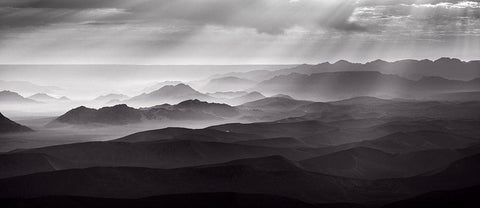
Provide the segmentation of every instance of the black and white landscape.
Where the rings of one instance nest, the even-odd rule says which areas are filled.
[[[37,207],[168,207],[243,207],[322,207],[341,208],[480,207],[480,1],[445,0],[399,1],[361,0],[318,1],[314,0],[238,0],[180,1],[146,0],[139,1],[113,0],[86,1],[72,0],[38,0],[0,1],[0,207],[30,208]]]

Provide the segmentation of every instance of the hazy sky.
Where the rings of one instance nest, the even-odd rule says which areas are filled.
[[[409,58],[421,59],[448,56],[468,60],[480,58],[480,0],[463,1],[453,0],[167,0],[0,0],[0,63],[7,64],[229,64],[315,63],[343,59],[354,61],[366,61],[380,58],[390,60]]]

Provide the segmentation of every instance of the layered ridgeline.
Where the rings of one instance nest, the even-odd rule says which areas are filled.
[[[212,89],[222,90],[221,83],[225,84],[227,91],[229,83],[239,82],[243,88],[235,88],[236,91],[257,91],[265,95],[286,94],[302,100],[327,101],[345,99],[361,96],[373,96],[385,98],[399,98],[441,100],[479,100],[477,95],[475,99],[464,94],[444,95],[450,93],[478,93],[480,89],[480,79],[476,79],[480,71],[480,61],[463,62],[457,59],[442,58],[435,61],[425,60],[404,60],[393,62],[378,60],[364,64],[341,61],[334,63],[324,63],[316,65],[302,65],[292,68],[273,71],[257,71],[238,73],[231,73],[212,76],[210,82],[205,85],[203,89]],[[209,86],[216,83],[215,88]]]
[[[434,99],[436,94],[456,92],[465,92],[480,91],[480,79],[475,79],[467,81],[453,80],[437,77],[425,77],[418,80],[408,79],[400,76],[371,71],[347,71],[343,72],[332,72],[309,74],[311,75],[295,73],[284,75],[280,75],[268,80],[263,81],[256,85],[253,89],[265,94],[283,94],[293,95],[296,99],[317,100],[338,100],[361,96],[370,96],[386,98]]]
[[[224,77],[229,77],[233,76],[244,79],[254,80],[259,82],[270,79],[276,76],[283,75],[287,75],[291,73],[296,73],[308,75],[318,73],[333,72],[356,71],[373,71],[380,72],[384,74],[393,74],[415,80],[425,77],[441,77],[454,80],[469,80],[473,78],[478,77],[480,68],[480,61],[471,61],[467,62],[457,59],[445,58],[441,58],[435,61],[427,60],[402,60],[391,62],[381,60],[377,60],[363,64],[361,63],[353,63],[343,60],[333,63],[326,62],[315,65],[305,64],[290,68],[272,71],[263,70],[259,70],[248,72],[238,72],[214,75],[212,79]]]
[[[160,103],[178,103],[187,100],[192,99],[196,99],[204,101],[211,100],[212,98],[205,94],[199,92],[195,90],[189,86],[184,84],[180,84],[176,85],[169,85],[161,87],[161,88],[149,93],[144,93],[140,95],[131,98],[124,101],[124,103],[136,105],[148,106],[157,105]]]
[[[381,118],[385,119],[408,118],[453,119],[480,119],[480,114],[477,110],[480,106],[480,102],[447,102],[404,100],[390,100],[371,97],[358,97],[345,100],[330,102],[315,102],[303,100],[297,100],[284,96],[264,98],[237,106],[218,103],[210,103],[197,100],[187,100],[175,105],[166,104],[145,108],[133,108],[124,104],[96,109],[84,107],[79,107],[71,110],[54,120],[51,125],[62,123],[76,125],[102,124],[117,125],[132,124],[147,121],[156,122],[166,120],[189,121],[218,121],[261,122],[272,121],[284,119],[335,121],[351,119],[368,119]]]
[[[265,115],[286,114],[298,116],[267,122],[243,123],[229,123],[201,129],[177,128],[166,128],[140,132],[110,141],[77,143],[18,150],[0,155],[0,202],[11,205],[52,202],[78,203],[86,197],[90,203],[108,204],[130,199],[140,203],[146,203],[144,197],[151,197],[163,205],[167,199],[174,201],[204,194],[213,194],[207,204],[219,199],[234,201],[220,197],[227,193],[235,195],[239,193],[261,195],[263,200],[288,198],[285,205],[298,201],[310,205],[324,207],[366,206],[379,207],[384,205],[397,207],[403,204],[413,204],[417,201],[428,205],[446,194],[434,192],[441,191],[455,194],[447,200],[457,201],[458,193],[468,193],[463,199],[470,200],[475,186],[480,186],[480,139],[479,102],[425,102],[381,99],[370,97],[361,97],[327,103],[297,100],[281,95],[244,104],[236,107],[193,100],[186,101],[176,105],[165,105],[154,107],[155,112],[183,109],[226,116],[234,115],[239,116],[246,112]],[[99,121],[105,118],[127,122],[122,116],[143,119],[152,108],[137,109],[122,105],[103,109],[90,109],[71,118]]]
[[[0,112],[0,134],[7,133],[27,132],[29,132],[33,130],[25,126],[19,124],[9,119],[2,114]]]
[[[30,99],[35,100],[41,102],[51,102],[66,101],[70,101],[70,99],[69,98],[65,96],[59,97],[54,97],[45,93],[38,93],[28,97]]]
[[[204,102],[197,100],[188,100],[175,105],[166,104],[145,108],[136,109],[123,104],[110,107],[105,107],[98,109],[94,109],[83,106],[73,109],[61,116],[57,118],[48,125],[52,126],[58,124],[66,124],[81,125],[98,124],[121,125],[138,123],[146,121],[173,120],[178,120],[182,121],[195,120],[203,121],[212,120],[220,120],[238,117],[239,113],[238,110],[225,104],[211,103]]]
[[[40,103],[36,101],[28,98],[26,98],[15,92],[9,91],[0,91],[0,105],[5,105],[24,104],[33,104]]]
[[[267,194],[293,198],[310,203],[370,203],[383,204],[423,194],[437,190],[451,190],[462,189],[480,184],[478,177],[479,171],[479,154],[458,160],[437,173],[427,175],[393,179],[371,180],[364,180],[314,173],[305,170],[294,162],[279,156],[245,159],[211,165],[174,169],[157,169],[134,167],[100,167],[43,172],[24,176],[0,179],[0,197],[5,198],[22,198],[26,196],[46,197],[51,196],[75,196],[109,198],[140,198],[158,195],[229,192]]]

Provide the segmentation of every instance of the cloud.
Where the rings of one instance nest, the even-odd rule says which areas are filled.
[[[348,21],[355,8],[354,0],[332,1],[302,0],[295,1],[269,0],[205,0],[201,1],[195,0],[178,0],[174,1],[162,0],[141,0],[137,1],[117,0],[27,0],[14,1],[8,0],[0,4],[7,8],[12,8],[23,14],[17,19],[6,11],[0,11],[0,16],[8,16],[10,22],[2,21],[3,25],[7,24],[12,27],[18,24],[18,26],[70,22],[75,22],[76,18],[65,15],[56,15],[66,10],[75,12],[96,9],[100,10],[113,9],[125,11],[124,15],[120,13],[106,17],[102,16],[89,18],[92,22],[96,21],[105,23],[109,21],[115,22],[122,21],[144,22],[152,24],[174,24],[182,23],[196,25],[214,25],[228,27],[241,27],[252,28],[261,33],[279,34],[290,28],[298,26],[313,29],[320,27],[349,31],[364,31],[361,25]],[[77,22],[84,22],[86,18],[79,18]],[[29,13],[32,11],[41,11],[37,13]]]
[[[391,1],[383,2],[383,4],[372,5],[371,1],[367,2],[363,2],[363,6],[359,6],[354,13],[353,18],[358,22],[375,27],[377,31],[384,32],[394,32],[399,35],[419,35],[423,36],[429,34],[433,36],[442,34],[457,35],[478,33],[477,29],[480,25],[480,3],[473,1],[416,1],[400,0],[396,2]]]

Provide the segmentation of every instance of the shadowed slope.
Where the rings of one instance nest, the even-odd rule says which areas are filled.
[[[33,130],[25,126],[19,124],[9,119],[2,114],[0,112],[0,134],[3,133],[7,133],[24,132],[28,132],[33,131]]]

